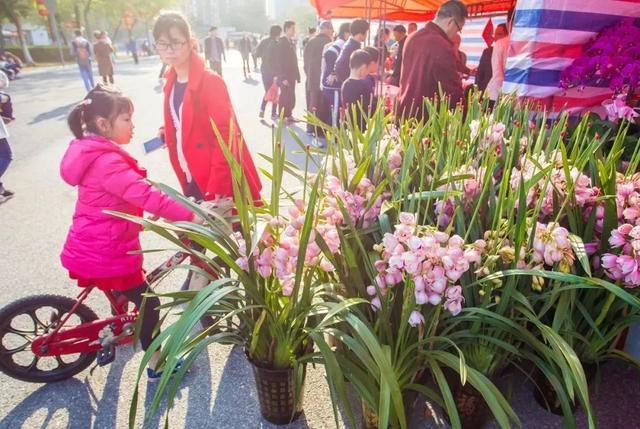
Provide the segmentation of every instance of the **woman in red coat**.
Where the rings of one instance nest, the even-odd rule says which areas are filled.
[[[243,177],[254,201],[260,201],[261,182],[237,122],[225,83],[220,76],[205,68],[205,63],[194,50],[195,44],[187,21],[180,13],[161,13],[156,22],[153,30],[157,50],[163,62],[169,65],[164,90],[164,135],[171,162],[185,195],[199,199],[210,200],[233,196],[232,176],[230,168],[220,144],[226,145],[243,168]],[[223,140],[219,142],[212,123]]]

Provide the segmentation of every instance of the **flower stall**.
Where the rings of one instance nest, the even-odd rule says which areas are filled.
[[[278,425],[296,421],[304,408],[303,392],[308,365],[323,365],[338,427],[343,422],[366,428],[409,428],[419,401],[427,400],[453,428],[482,428],[491,419],[501,428],[519,427],[522,421],[509,396],[513,383],[528,385],[541,408],[561,416],[563,428],[578,428],[575,410],[581,407],[588,429],[600,426],[589,392],[603,365],[615,359],[640,370],[640,362],[622,347],[630,327],[640,323],[640,139],[633,134],[637,112],[627,99],[637,84],[636,60],[637,26],[623,17],[635,13],[637,1],[518,1],[505,89],[520,95],[503,95],[491,110],[481,94],[471,92],[465,107],[425,99],[426,119],[399,121],[380,105],[363,126],[348,112],[338,126],[331,128],[310,115],[309,122],[323,129],[330,144],[325,153],[299,143],[307,161],[301,167],[287,160],[280,126],[274,130],[272,153],[262,155],[272,166],[262,173],[271,181],[270,194],[255,205],[236,160],[227,153],[234,180],[233,212],[205,209],[163,186],[206,221],[204,225],[138,219],[143,226],[207,262],[207,270],[191,267],[208,280],[205,289],[160,295],[168,324],[144,356],[141,368],[160,347],[164,374],[146,415],[157,413],[163,394],[168,394],[168,414],[181,379],[197,355],[215,342],[240,346],[251,364],[263,418]],[[613,126],[591,115],[575,115],[595,99],[604,104]],[[604,3],[620,6],[588,34],[584,29]],[[373,2],[319,1],[336,14],[341,5]],[[205,250],[188,249],[175,234],[186,235]],[[625,59],[610,50],[615,39],[626,45]],[[139,405],[133,400],[130,420],[133,427]],[[170,375],[181,357],[185,363],[174,378]],[[214,322],[198,329],[199,320],[206,316]],[[403,6],[428,5],[428,1],[403,2]],[[557,52],[573,56],[562,61]]]
[[[578,406],[585,412],[589,429],[599,425],[589,397],[589,387],[601,366],[611,359],[640,365],[620,347],[628,328],[640,319],[640,246],[640,209],[639,150],[622,160],[628,122],[625,118],[610,140],[592,133],[592,118],[585,116],[572,126],[567,112],[550,121],[534,106],[505,95],[491,112],[479,94],[473,94],[465,112],[426,100],[428,121],[400,123],[380,108],[369,119],[365,130],[350,116],[337,128],[325,127],[325,133],[335,142],[320,159],[312,148],[301,145],[309,160],[302,168],[287,161],[280,128],[275,131],[272,153],[264,155],[273,167],[265,173],[272,182],[271,193],[257,206],[248,200],[245,181],[231,156],[235,180],[234,214],[212,213],[184,199],[206,221],[205,225],[139,220],[144,226],[183,246],[173,233],[186,234],[206,250],[197,254],[209,263],[208,286],[197,292],[187,291],[162,295],[164,311],[174,317],[142,361],[162,345],[162,361],[169,370],[184,356],[186,366],[171,380],[168,372],[146,413],[155,414],[164,393],[169,392],[169,407],[185,369],[208,346],[217,342],[241,346],[252,366],[263,417],[280,425],[295,420],[304,407],[303,391],[307,365],[323,365],[339,423],[338,403],[345,421],[369,428],[408,428],[419,398],[427,398],[455,428],[480,428],[491,418],[502,428],[517,427],[522,421],[508,400],[509,383],[528,380],[539,406],[562,416],[564,428],[577,427],[574,411]],[[198,330],[201,317],[210,316],[215,323]],[[283,188],[285,176],[297,184]]]

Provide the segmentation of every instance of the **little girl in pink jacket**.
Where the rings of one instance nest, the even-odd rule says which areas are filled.
[[[133,106],[130,99],[113,89],[98,86],[89,92],[83,102],[74,108],[68,118],[68,124],[76,139],[71,142],[62,160],[60,170],[62,178],[69,184],[78,187],[78,198],[73,219],[61,256],[62,264],[81,287],[94,285],[103,290],[116,290],[123,294],[139,308],[148,287],[142,267],[143,261],[139,239],[140,225],[104,212],[115,211],[142,217],[144,211],[171,221],[191,221],[195,217],[190,210],[153,187],[146,180],[146,172],[121,146],[131,142],[134,127],[132,121]],[[147,298],[140,334],[142,349],[146,350],[153,340],[153,331],[159,319],[158,307],[160,303],[157,297]],[[152,358],[148,372],[150,378],[157,378],[161,375],[155,368],[157,355]]]

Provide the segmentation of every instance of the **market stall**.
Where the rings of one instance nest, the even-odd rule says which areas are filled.
[[[506,69],[503,90],[535,101],[556,116],[563,108],[575,114],[587,109],[602,110],[601,103],[611,98],[614,93],[606,79],[587,83],[575,88],[564,89],[560,87],[561,72],[583,54],[586,44],[597,36],[601,31],[618,23],[628,17],[640,17],[640,1],[636,0],[518,0],[514,20],[510,50]]]
[[[424,22],[432,19],[443,0],[311,0],[311,4],[316,9],[319,16],[324,19],[335,18],[344,18],[367,17],[371,19],[380,19],[404,21],[413,21]],[[471,0],[463,0],[469,11],[470,16],[484,16],[494,14],[504,13],[514,6],[517,0],[489,0],[485,1]]]

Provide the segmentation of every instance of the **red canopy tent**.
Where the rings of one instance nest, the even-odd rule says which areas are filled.
[[[427,21],[433,18],[438,8],[446,0],[309,0],[319,15],[322,19],[338,18],[355,18],[359,17],[371,19],[381,19],[393,21]],[[461,0],[467,5],[470,16],[483,16],[501,13],[505,13],[515,5],[516,0]]]

